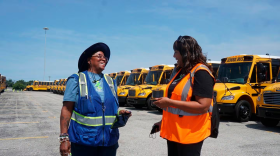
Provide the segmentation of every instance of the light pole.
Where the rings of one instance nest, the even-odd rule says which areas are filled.
[[[45,30],[45,45],[44,58],[44,74],[43,81],[45,77],[45,62],[46,58],[45,60],[46,50],[46,31],[50,29],[46,27],[42,28]]]

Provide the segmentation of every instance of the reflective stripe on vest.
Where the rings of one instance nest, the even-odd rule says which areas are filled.
[[[81,97],[85,97],[88,98],[88,93],[87,82],[86,77],[84,73],[80,72],[79,75],[79,79],[80,91],[80,95]]]
[[[86,77],[84,73],[80,72],[80,73],[76,75],[79,75],[79,79],[80,91],[80,95],[81,97],[85,97],[88,98],[88,93],[87,82]],[[105,79],[110,88],[113,95],[114,95],[115,99],[117,99],[115,91],[113,79],[109,76],[105,74],[104,73]]]
[[[194,69],[193,72],[190,73],[190,77],[183,89],[181,97],[181,101],[186,101],[188,93],[190,89],[193,85],[192,86],[193,81],[192,78],[193,78],[195,73],[198,68],[203,67],[210,73],[212,72],[208,69],[208,67],[204,65],[200,65]],[[173,114],[187,116],[196,116],[204,114],[205,113],[201,113],[199,114],[186,112],[178,108],[171,107],[167,107],[167,109],[164,109],[164,110]],[[207,113],[210,112],[212,112],[213,108],[213,107],[211,104],[210,107]]]
[[[75,121],[80,124],[88,126],[102,126],[103,124],[102,116],[94,117],[90,117],[84,116],[80,114],[75,111],[73,111],[71,119]],[[116,117],[114,116],[105,116],[105,125],[112,125]]]
[[[114,86],[113,79],[109,76],[105,74],[104,77],[105,75],[105,79],[109,86],[115,98],[117,98],[116,95],[115,89]]]

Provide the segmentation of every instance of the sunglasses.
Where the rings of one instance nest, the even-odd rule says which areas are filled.
[[[108,58],[103,55],[92,55],[92,57],[97,57],[98,59],[102,59],[102,58],[106,60],[107,62],[108,60]]]
[[[179,36],[177,40],[175,41],[181,42],[183,45],[185,41],[186,40],[182,37],[184,36]]]

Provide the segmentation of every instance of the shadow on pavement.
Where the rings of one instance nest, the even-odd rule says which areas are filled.
[[[257,122],[254,124],[247,124],[246,127],[253,129],[267,131],[271,132],[278,133],[280,134],[280,124],[279,124],[275,127],[267,127],[261,124],[261,122]]]

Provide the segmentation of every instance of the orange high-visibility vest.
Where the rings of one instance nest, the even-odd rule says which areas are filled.
[[[180,109],[170,106],[163,109],[163,113],[162,120],[160,136],[170,141],[177,142],[183,144],[188,144],[197,143],[201,141],[210,136],[211,130],[211,118],[210,113],[212,113],[213,99],[208,112],[201,114],[196,114],[184,111]],[[214,78],[210,70],[203,64],[199,63],[192,69],[190,73],[185,76],[176,86],[172,92],[171,99],[175,100],[186,101],[190,101],[193,93],[193,88],[192,88],[194,81],[194,75],[196,71],[201,70],[206,70]],[[180,70],[168,84],[166,90],[166,98],[168,94],[168,89],[170,85],[176,77],[180,72]]]

